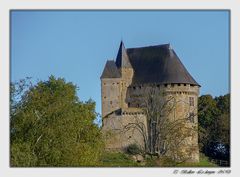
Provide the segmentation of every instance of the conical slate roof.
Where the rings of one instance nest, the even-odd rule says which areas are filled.
[[[122,41],[121,41],[118,52],[116,60],[116,66],[119,68],[132,68],[131,64],[129,60],[129,58],[126,51],[125,47]]]
[[[120,78],[121,76],[119,72],[117,67],[116,66],[115,62],[112,60],[108,60],[106,63],[104,70],[100,78],[102,79],[103,78]]]
[[[133,84],[156,83],[164,84],[167,83],[183,83],[196,85],[200,86],[193,78],[189,73],[180,60],[174,51],[169,44],[164,44],[166,45],[161,45],[153,46],[138,48],[133,48],[127,49],[127,54],[129,58],[132,67],[134,71]]]

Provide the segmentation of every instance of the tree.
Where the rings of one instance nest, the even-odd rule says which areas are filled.
[[[76,93],[77,87],[71,83],[67,83],[64,79],[51,76],[47,81],[39,81],[35,86],[27,80],[20,80],[20,82],[15,83],[11,83],[11,98],[10,127],[11,145],[10,149],[11,153],[11,166],[95,166],[98,162],[103,146],[100,129],[93,122],[96,117],[95,108],[95,103],[91,100],[84,103],[79,100]]]
[[[208,147],[209,140],[211,135],[211,131],[210,128],[214,123],[216,117],[219,113],[219,111],[217,107],[216,102],[211,95],[203,95],[199,97],[198,102],[198,112],[199,130],[199,141],[200,149],[204,152],[205,152],[204,148]]]
[[[213,98],[211,95],[202,95],[199,99],[199,141],[201,149],[206,155],[212,158],[219,159],[229,160],[230,140],[230,94],[226,94],[226,95]]]

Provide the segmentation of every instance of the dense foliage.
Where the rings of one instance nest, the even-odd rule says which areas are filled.
[[[91,100],[84,103],[79,101],[76,93],[77,87],[71,83],[67,83],[64,79],[58,78],[58,79],[52,76],[46,81],[39,81],[35,86],[28,80],[21,80],[16,83],[11,83],[11,108],[10,127],[11,145],[10,149],[11,153],[11,166],[94,166],[98,163],[103,147],[100,130],[93,122],[96,117],[95,108],[95,103]]]
[[[229,160],[230,156],[230,119],[230,93],[225,95],[214,98],[210,95],[204,95],[199,98],[199,106],[198,104],[199,114],[198,116],[199,120],[199,140],[200,150],[208,156],[215,159]]]

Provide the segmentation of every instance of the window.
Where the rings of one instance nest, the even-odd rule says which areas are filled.
[[[133,87],[134,91],[136,88],[134,85]]]
[[[194,123],[194,113],[191,112],[189,115],[189,121],[192,123]]]
[[[168,84],[164,84],[164,85],[166,88]]]
[[[130,102],[128,102],[128,107],[130,107]]]
[[[189,104],[190,106],[194,106],[194,98],[193,97],[189,97]]]
[[[111,106],[112,105],[112,101],[110,101]]]

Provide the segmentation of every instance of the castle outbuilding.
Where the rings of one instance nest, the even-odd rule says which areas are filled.
[[[193,126],[197,127],[198,123],[197,112],[198,98],[200,86],[192,77],[182,63],[170,44],[166,44],[153,46],[126,49],[123,43],[121,41],[117,55],[116,60],[108,60],[101,76],[101,88],[102,110],[102,130],[105,134],[110,133],[106,140],[106,148],[111,150],[123,150],[131,144],[136,144],[143,148],[144,148],[144,140],[140,132],[134,129],[128,129],[126,132],[124,129],[127,125],[137,121],[141,122],[145,125],[147,124],[146,115],[144,111],[145,105],[146,92],[153,88],[161,93],[160,99],[165,100],[170,96],[175,99],[175,103],[173,112],[167,115],[167,119],[187,119],[187,126]],[[199,161],[198,132],[194,131],[181,148],[186,153],[190,154],[190,158],[187,160],[196,162]]]

